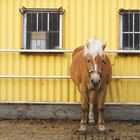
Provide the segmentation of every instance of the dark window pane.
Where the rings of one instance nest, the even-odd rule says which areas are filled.
[[[38,30],[41,31],[47,31],[47,13],[39,13],[38,16]]]
[[[128,13],[129,14],[125,14],[121,15],[123,16],[123,32],[132,32],[133,30],[133,15]]]
[[[43,13],[39,13],[38,16],[38,31],[43,31]]]
[[[44,13],[43,16],[43,31],[47,31],[48,22],[48,18],[47,13]]]
[[[135,45],[134,49],[136,50],[140,50],[140,34],[135,34],[134,37],[135,38],[134,41],[134,45]]]
[[[133,34],[123,34],[123,49],[127,49],[125,50],[129,49],[131,49],[129,50],[133,49]]]
[[[140,30],[140,14],[135,14],[135,19],[134,24],[135,22],[135,27],[134,27],[136,32],[139,32]]]
[[[27,31],[31,31],[31,14],[27,14]]]
[[[30,49],[31,36],[31,33],[27,33],[26,40],[26,49]]]
[[[27,16],[27,31],[36,31],[37,29],[37,17],[35,13],[28,13]]]
[[[49,16],[49,31],[59,31],[59,14],[57,13],[50,13]]]
[[[59,45],[59,33],[57,32],[49,32],[49,49],[53,49],[58,47]]]

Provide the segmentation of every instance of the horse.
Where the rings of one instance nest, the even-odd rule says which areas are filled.
[[[81,113],[81,118],[79,131],[83,131],[85,132],[87,128],[87,123],[95,124],[95,116],[94,112],[96,104],[97,105],[98,115],[98,130],[100,131],[104,131],[106,130],[104,118],[104,105],[107,88],[111,80],[112,72],[111,61],[110,63],[109,57],[105,54],[105,50],[106,44],[103,43],[99,40],[94,39],[90,39],[86,41],[86,45],[85,46],[81,46],[75,49],[72,55],[72,62],[70,68],[70,75],[72,80],[77,87],[81,95],[81,108],[82,112]]]

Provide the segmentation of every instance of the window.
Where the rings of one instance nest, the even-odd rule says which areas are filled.
[[[120,48],[124,50],[140,50],[140,10],[127,10],[121,9],[120,12]]]
[[[33,9],[31,8],[27,8],[23,7],[23,8],[19,10],[22,12],[23,16],[23,49],[39,50],[50,49],[62,49],[62,18],[63,10],[62,8],[56,9],[41,9],[37,8]]]

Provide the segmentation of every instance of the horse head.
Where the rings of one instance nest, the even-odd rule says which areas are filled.
[[[106,46],[106,44],[103,44],[101,41],[92,39],[90,40],[88,40],[85,47],[84,52],[85,57],[86,61],[85,60],[86,64],[87,70],[89,78],[90,78],[90,82],[94,90],[98,90],[100,88],[101,84],[101,78],[103,71],[103,67],[106,63],[105,58],[105,52],[104,50]]]

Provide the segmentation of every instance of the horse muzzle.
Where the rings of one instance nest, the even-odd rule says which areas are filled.
[[[91,83],[93,87],[93,89],[94,89],[98,90],[100,87],[100,75],[97,73],[93,73],[91,76]]]
[[[100,87],[100,81],[96,82],[98,81],[91,80],[91,83],[93,87],[93,89],[98,90]]]

